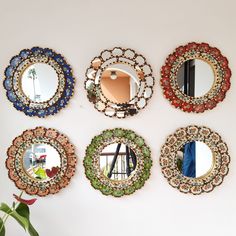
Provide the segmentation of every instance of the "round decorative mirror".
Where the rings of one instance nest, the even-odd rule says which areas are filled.
[[[26,68],[26,69],[23,73],[21,79],[21,88],[24,94],[31,100],[35,102],[45,102],[53,97],[57,90],[58,86],[58,77],[56,72],[50,65],[42,63],[36,63]]]
[[[228,167],[230,160],[227,145],[222,140],[219,134],[206,127],[192,126],[187,126],[189,127],[179,129],[173,134],[168,137],[161,150],[160,162],[164,176],[167,178],[170,185],[185,193],[200,194],[204,192],[209,192],[222,183],[224,177],[228,172]]]
[[[128,179],[134,172],[136,168],[137,162],[137,158],[134,151],[127,145],[123,143],[114,143],[105,147],[100,154],[99,165],[100,163],[100,171],[108,178],[112,180],[116,180],[119,181]]]
[[[188,112],[194,112],[199,113],[209,109],[213,109],[217,104],[219,102],[223,100],[227,91],[230,87],[230,83],[231,71],[228,66],[228,59],[222,55],[220,51],[216,48],[211,47],[205,43],[190,43],[186,45],[178,47],[166,60],[166,64],[162,68],[161,73],[162,77],[161,82],[165,97],[176,107]]]
[[[198,59],[192,59],[184,62],[179,69],[177,73],[177,79],[178,85],[182,93],[183,93],[188,96],[195,97],[199,97],[203,96],[209,92],[213,86],[214,84],[215,78],[214,71],[210,65],[206,62],[202,60]]]
[[[149,64],[147,64],[146,59],[142,56],[130,49],[114,48],[113,49],[104,51],[97,57],[93,59],[90,66],[87,70],[86,75],[85,87],[89,101],[93,103],[96,109],[111,117],[125,118],[127,116],[131,116],[135,114],[146,106],[153,93],[154,79],[152,75],[152,70]]]
[[[100,135],[94,137],[86,150],[86,155],[84,159],[84,164],[86,176],[90,180],[91,184],[94,188],[100,190],[105,195],[111,195],[117,197],[131,194],[136,190],[141,188],[149,177],[150,173],[150,169],[152,165],[151,154],[149,147],[145,143],[142,137],[137,135],[132,131],[118,128],[116,129],[103,131]]]
[[[76,157],[74,150],[74,146],[70,143],[67,137],[53,129],[47,129],[43,127],[38,127],[32,130],[27,130],[23,132],[23,134],[15,138],[12,145],[8,150],[8,157],[6,161],[6,166],[9,172],[9,178],[14,181],[16,186],[27,193],[33,195],[44,196],[56,193],[68,184],[75,171]]]
[[[52,175],[57,173],[61,166],[60,154],[58,152],[54,147],[48,144],[40,143],[34,143],[29,146],[25,151],[25,152],[23,156],[23,167],[26,173],[31,177],[40,180],[47,180],[53,177],[54,176]]]
[[[33,116],[44,117],[49,115],[53,115],[66,106],[70,98],[73,94],[74,86],[74,79],[72,75],[71,67],[66,62],[64,58],[59,54],[50,49],[46,48],[33,47],[32,49],[25,49],[11,59],[10,64],[5,71],[5,75],[4,86],[7,92],[7,96],[17,110],[23,111],[26,115]]]

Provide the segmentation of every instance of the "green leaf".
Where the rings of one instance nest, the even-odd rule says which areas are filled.
[[[2,218],[0,218],[0,236],[5,236],[5,228]]]
[[[0,208],[0,210],[6,213],[12,217],[27,231],[28,231],[29,227],[29,223],[28,219],[20,215],[14,210],[11,209],[7,204],[3,203],[1,203]]]
[[[17,213],[28,220],[29,226],[28,231],[31,236],[39,236],[39,235],[33,226],[30,222],[30,212],[29,208],[26,204],[22,203],[21,203],[17,206],[16,211]]]

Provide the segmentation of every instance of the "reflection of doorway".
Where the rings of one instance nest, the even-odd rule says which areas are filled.
[[[185,94],[189,96],[194,97],[195,95],[195,60],[193,59],[185,62],[180,68],[178,72],[178,76],[177,78],[179,86],[184,93]]]
[[[101,84],[101,88],[103,92],[104,95],[110,100],[115,103],[126,103],[133,99],[137,93],[138,89],[138,84],[136,72],[131,71],[127,71],[127,68],[123,69],[118,67],[122,67],[119,63],[118,65],[111,67],[107,69],[102,73]]]
[[[137,91],[137,85],[133,78],[131,77],[127,74],[121,71],[115,71],[116,77],[116,79],[111,79],[111,70],[110,72],[109,70],[104,72],[101,81],[101,87],[104,94],[107,98],[113,102],[118,103],[124,103],[128,102],[136,95]]]
[[[125,103],[129,101],[131,97],[131,94],[130,77],[126,75],[128,74],[123,74],[119,72],[119,74],[117,71],[117,78],[114,80],[111,79],[110,76],[104,76],[101,80],[101,87],[104,94],[108,99],[116,103]]]

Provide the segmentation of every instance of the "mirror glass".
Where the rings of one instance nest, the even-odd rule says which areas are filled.
[[[214,83],[214,72],[210,64],[200,59],[191,59],[193,60],[189,60],[182,64],[182,65],[178,71],[177,75],[177,79],[178,85],[182,92],[187,95],[193,97],[198,97],[203,96],[210,91]]]
[[[140,80],[137,73],[134,68],[126,64],[123,64],[119,63],[117,64],[113,64],[107,67],[102,73],[100,82],[102,91],[104,95],[106,98],[115,103],[126,103],[128,102],[135,97],[138,91],[139,84],[139,80]]]
[[[55,148],[50,145],[46,144],[33,144],[28,148],[27,148],[23,156],[23,165],[25,170],[28,175],[34,178],[41,180],[47,180],[51,178],[57,174],[61,165],[60,156],[58,152]]]
[[[115,143],[109,145],[105,147],[100,155],[100,169],[103,174],[108,178],[114,180],[124,180],[126,179],[135,171],[137,163],[137,159],[135,154],[133,150],[128,146],[122,143]]]
[[[213,154],[209,146],[202,142],[198,141],[187,142],[178,152],[177,155],[177,164],[178,168],[183,175],[188,177],[197,178],[202,176],[208,173],[211,169],[213,165]]]
[[[44,102],[49,100],[53,97],[57,90],[58,86],[58,77],[56,72],[53,67],[47,64],[43,63],[35,63],[27,68],[22,74],[21,83],[22,90],[27,97],[31,100],[35,102]]]

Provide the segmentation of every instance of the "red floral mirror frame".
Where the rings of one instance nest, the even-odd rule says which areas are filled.
[[[210,46],[206,43],[197,43],[193,42],[186,45],[176,48],[174,52],[168,56],[164,65],[161,70],[161,85],[163,89],[164,96],[170,101],[173,106],[187,112],[201,113],[207,110],[213,109],[220,102],[224,100],[226,92],[230,89],[230,83],[231,71],[229,67],[227,58],[222,55],[219,49]],[[210,64],[214,71],[215,77],[215,81],[213,87],[207,93],[200,97],[191,97],[183,93],[180,89],[177,82],[177,73],[182,64],[186,61],[192,59],[200,59]]]

